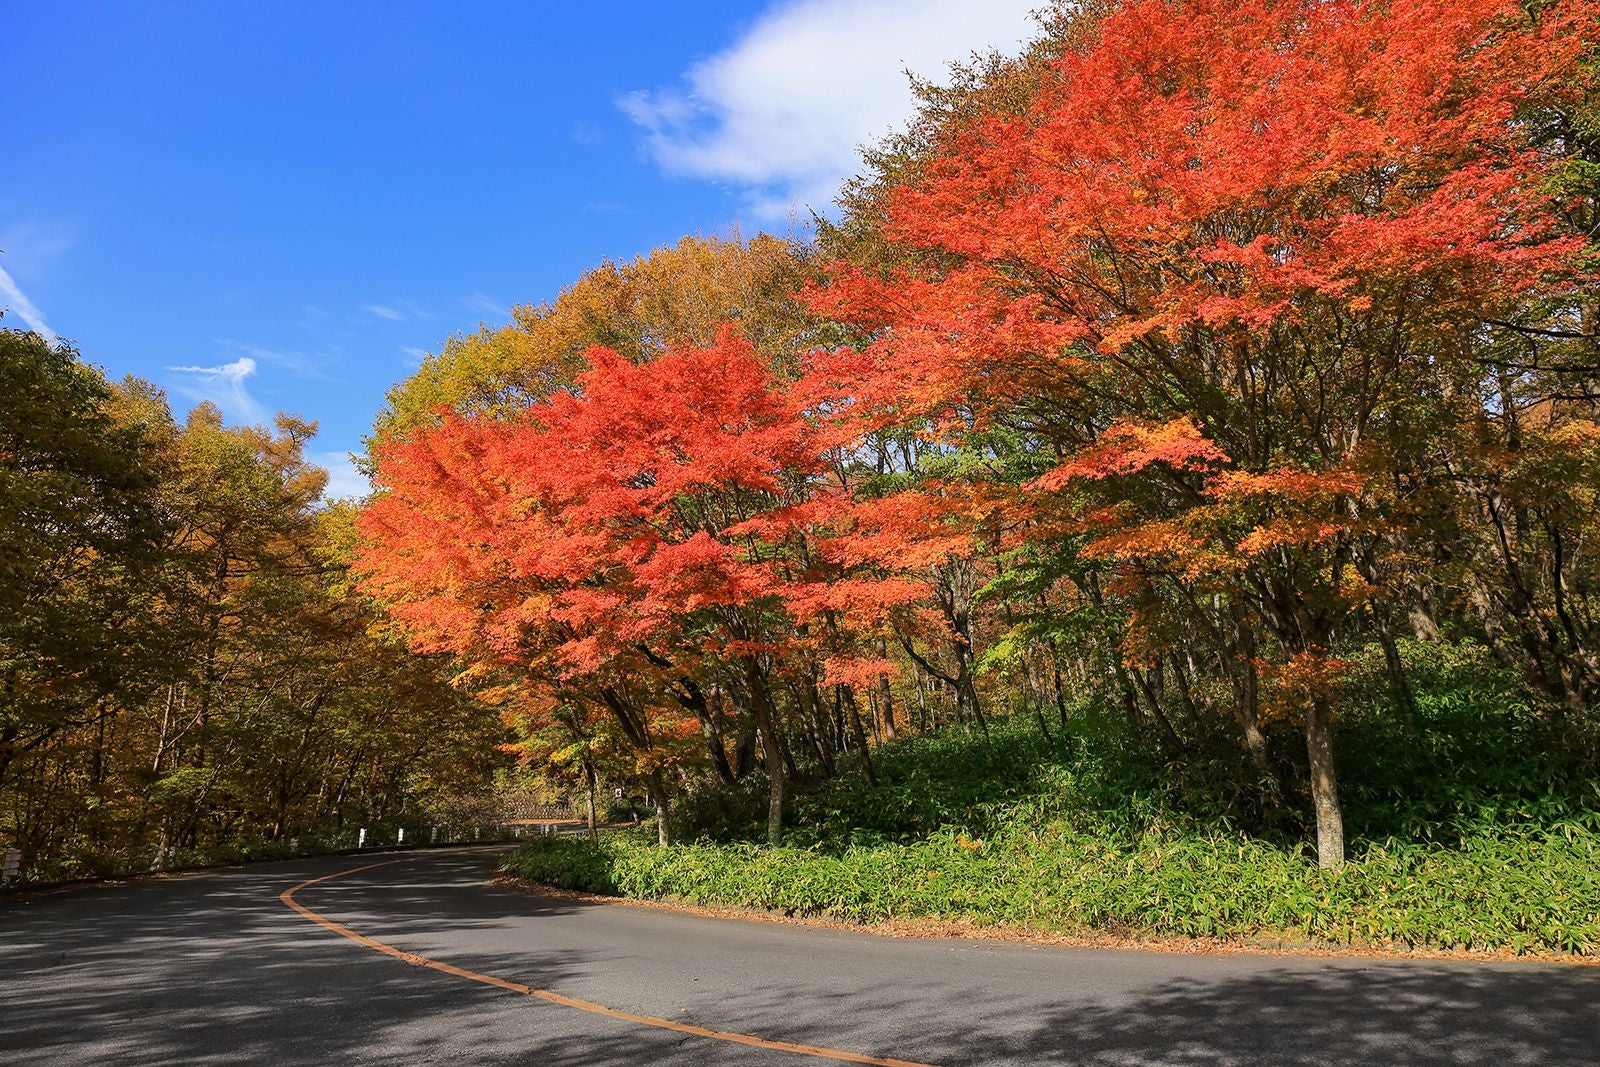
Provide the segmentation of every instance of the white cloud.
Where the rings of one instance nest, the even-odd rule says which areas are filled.
[[[258,367],[263,364],[282,368],[298,378],[333,383],[342,381],[331,372],[340,362],[340,351],[337,347],[327,348],[310,355],[297,351],[276,350],[232,339],[221,338],[216,341],[218,345],[252,359]]]
[[[225,415],[246,423],[262,423],[268,421],[268,414],[246,389],[245,380],[255,373],[257,366],[255,359],[245,356],[223,365],[209,367],[201,366],[168,366],[166,371],[192,376],[188,382],[177,386],[179,392],[190,399],[197,401],[209,400],[217,405]]]
[[[406,362],[407,367],[419,368],[429,355],[428,351],[419,347],[403,346],[400,351],[407,357]]]
[[[9,311],[13,312],[29,329],[39,334],[48,341],[54,341],[57,335],[46,323],[41,312],[18,287],[10,274],[0,267],[0,297],[3,297]]]
[[[27,262],[31,275],[49,271],[79,244],[74,224],[60,219],[12,218],[0,227],[0,249],[8,253],[13,262]]]
[[[476,293],[462,299],[462,304],[468,309],[488,317],[485,321],[506,320],[510,318],[509,308],[505,303],[483,293]]]
[[[370,482],[356,468],[349,454],[341,451],[329,451],[309,454],[307,458],[313,463],[329,472],[329,480],[323,494],[324,499],[330,501],[341,499],[365,497],[371,492]]]
[[[380,319],[395,322],[432,319],[435,315],[407,300],[399,300],[384,304],[370,304],[360,305],[360,309]]]
[[[927,78],[941,78],[950,63],[993,48],[1015,54],[1040,28],[1031,14],[1044,0],[793,0],[770,8],[733,47],[694,65],[684,74],[685,87],[631,93],[618,103],[647,133],[647,145],[658,163],[671,174],[725,181],[743,188],[754,213],[773,220],[799,209],[827,207],[843,181],[859,170],[859,146],[875,141],[910,119],[916,105],[905,71]]]

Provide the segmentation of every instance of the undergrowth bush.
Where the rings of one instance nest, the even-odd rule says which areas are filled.
[[[1162,935],[1600,954],[1600,785],[1581,763],[1564,762],[1550,719],[1478,646],[1410,643],[1400,646],[1410,681],[1410,707],[1389,686],[1380,649],[1352,649],[1353,673],[1338,723],[1341,780],[1351,861],[1337,874],[1315,869],[1304,795],[1258,793],[1259,812],[1239,799],[1249,793],[1242,752],[1197,742],[1183,767],[1163,766],[1119,718],[1082,705],[1046,736],[1034,719],[1022,715],[996,722],[987,741],[968,729],[950,729],[884,746],[875,752],[878,786],[868,789],[858,774],[794,785],[783,849],[757,845],[764,826],[765,783],[754,777],[737,789],[690,794],[675,805],[678,830],[696,843],[661,849],[632,831],[610,834],[596,847],[571,839],[536,840],[514,854],[507,868],[532,881],[586,891],[871,921],[898,917],[955,919],[1069,931],[1109,930]],[[1273,752],[1286,782],[1303,782],[1303,742],[1292,722],[1272,725]]]
[[[945,827],[982,835],[1024,807],[1040,815],[1053,811],[1092,821],[1108,832],[1138,832],[1171,811],[1159,767],[1124,736],[1122,726],[1087,704],[1076,711],[1070,730],[1058,730],[1046,739],[1033,723],[1019,716],[994,722],[987,741],[973,729],[956,727],[898,741],[875,750],[876,788],[867,789],[858,773],[848,770],[837,778],[794,782],[786,817],[786,839],[791,845],[826,850],[920,840]],[[693,792],[674,802],[675,819],[682,835],[709,841],[754,843],[765,839],[767,784],[758,771],[732,790],[722,786]]]
[[[1455,849],[1394,845],[1369,847],[1338,873],[1318,871],[1302,853],[1240,838],[1151,833],[1132,841],[1117,841],[1057,823],[1042,830],[997,835],[981,842],[948,832],[918,843],[851,848],[840,853],[747,844],[658,847],[630,834],[608,834],[598,847],[570,837],[528,842],[507,861],[507,870],[535,882],[596,893],[760,909],[862,922],[899,918],[951,919],[1070,932],[1094,930],[1160,935],[1571,953],[1600,953],[1600,834],[1582,825],[1526,836],[1470,841]]]
[[[1519,679],[1494,664],[1487,649],[1474,643],[1399,643],[1415,710],[1407,714],[1382,672],[1382,654],[1375,646],[1361,650],[1355,660],[1357,679],[1338,723],[1342,797],[1347,822],[1357,837],[1454,844],[1499,832],[1594,819],[1600,808],[1600,782],[1584,764],[1566,757],[1587,747],[1583,724],[1569,724],[1565,731],[1548,709],[1535,706]]]

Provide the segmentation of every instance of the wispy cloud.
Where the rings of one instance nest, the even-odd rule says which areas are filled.
[[[22,291],[8,272],[0,267],[0,297],[4,298],[6,309],[12,312],[31,330],[39,334],[49,341],[54,341],[57,335],[46,323],[42,313]]]
[[[463,306],[470,310],[487,317],[486,321],[508,320],[510,316],[508,305],[488,295],[481,293],[475,293],[462,299]]]
[[[683,76],[684,85],[628,94],[617,103],[646,133],[647,148],[670,174],[728,182],[744,189],[750,209],[761,218],[780,219],[804,207],[826,208],[844,180],[859,169],[858,149],[906,122],[916,105],[904,71],[929,79],[943,75],[949,63],[992,48],[1014,53],[1038,31],[1032,13],[1041,0],[799,0],[770,7],[732,47],[691,67]]]
[[[356,469],[349,453],[341,451],[327,451],[309,454],[310,461],[328,471],[329,480],[323,494],[324,499],[329,501],[367,496],[371,491],[370,482]]]
[[[35,218],[11,218],[0,229],[0,248],[6,251],[14,262],[27,262],[31,272],[46,270],[66,257],[78,244],[77,227],[70,222],[60,219],[43,219]]]
[[[229,418],[248,423],[262,423],[268,421],[268,413],[248,392],[245,381],[257,371],[257,361],[247,355],[229,363],[216,366],[170,366],[165,368],[168,372],[190,376],[176,387],[179,392],[193,401],[213,401]]]
[[[298,378],[324,382],[338,382],[342,380],[330,371],[341,362],[339,357],[340,349],[334,346],[312,354],[302,352],[273,349],[232,339],[220,338],[215,342],[225,349],[254,360],[258,366],[264,364],[282,368]]]
[[[406,365],[411,368],[419,368],[429,354],[424,348],[406,346],[401,348],[401,352],[407,357]]]
[[[385,304],[361,304],[360,309],[380,319],[396,322],[431,319],[433,314],[406,299]]]

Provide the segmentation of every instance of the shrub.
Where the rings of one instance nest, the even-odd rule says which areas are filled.
[[[506,870],[535,882],[591,892],[871,922],[894,918],[952,919],[1056,931],[1116,930],[1143,934],[1302,941],[1336,944],[1582,953],[1600,953],[1600,834],[1579,826],[1522,837],[1470,840],[1453,849],[1406,846],[1369,847],[1340,873],[1319,872],[1302,853],[1236,837],[1150,833],[1124,843],[1057,822],[1039,831],[1019,830],[980,841],[948,832],[918,843],[851,848],[838,853],[747,844],[657,847],[632,834],[609,834],[597,848],[578,838],[544,838],[527,843],[507,860]]]

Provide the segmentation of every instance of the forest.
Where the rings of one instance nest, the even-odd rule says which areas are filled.
[[[69,349],[6,331],[4,687],[0,724],[0,835],[38,854],[191,847],[248,832],[275,838],[529,782],[607,821],[614,789],[649,799],[653,843],[541,845],[518,862],[544,880],[658,896],[687,856],[736,881],[783,858],[883,857],[937,838],[976,862],[1004,836],[1022,864],[1071,839],[1082,863],[1109,840],[1230,841],[1271,863],[1276,886],[1412,848],[1466,858],[1448,871],[1539,862],[1560,889],[1539,915],[1497,919],[1499,934],[1423,938],[1597,949],[1600,836],[1600,292],[1600,11],[1591,3],[1103,0],[1059,9],[1024,55],[979,58],[920,92],[915,121],[864,153],[861,173],[806,234],[692,237],[629,262],[605,262],[507,326],[451,337],[390,395],[366,443],[370,498],[320,507],[321,475],[300,458],[310,426],[229,428],[202,406],[181,426],[147,384],[108,384]],[[825,895],[800,905],[769,888],[751,899],[778,908],[878,915]],[[980,916],[1011,916],[1029,891],[1018,885]],[[1211,852],[1170,861],[1229,880]]]
[[[337,832],[350,820],[375,826],[415,804],[465,802],[482,795],[495,767],[495,716],[452,688],[445,663],[410,653],[354,585],[341,546],[351,536],[348,510],[319,504],[326,475],[301,455],[314,428],[289,415],[269,427],[226,427],[216,406],[202,403],[180,425],[160,391],[140,380],[110,383],[65,343],[0,329],[0,568],[0,663],[5,674],[0,729],[0,842],[21,852],[28,880],[44,881],[165,868],[250,854],[248,847]],[[465,813],[440,811],[433,818],[467,822]]]

